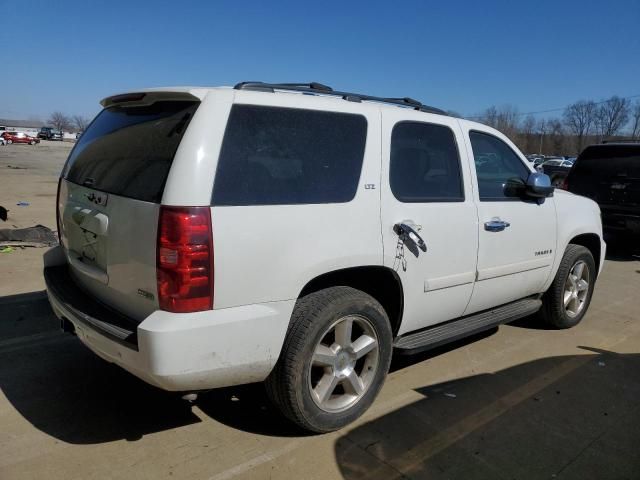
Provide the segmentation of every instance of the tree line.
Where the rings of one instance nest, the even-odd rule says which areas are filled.
[[[501,107],[492,106],[473,119],[498,129],[506,135],[526,154],[539,153],[549,155],[577,155],[588,144],[599,143],[605,140],[636,139],[640,140],[640,99],[633,104],[630,99],[617,96],[613,96],[606,100],[598,102],[591,100],[581,100],[567,106],[559,117],[538,119],[533,115],[522,116],[515,107],[508,105]]]
[[[84,116],[78,115],[68,116],[61,112],[55,111],[50,116],[47,123],[57,130],[64,131],[74,130],[77,131],[84,131],[90,122],[90,120]]]

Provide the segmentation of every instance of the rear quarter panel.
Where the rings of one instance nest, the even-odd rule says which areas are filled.
[[[347,203],[333,204],[247,206],[212,206],[214,247],[215,277],[214,305],[216,309],[256,303],[295,299],[308,281],[323,273],[353,266],[382,264],[382,245],[380,219],[380,111],[375,106],[355,104],[339,99],[308,98],[295,94],[271,94],[244,91],[235,93],[235,102],[239,103],[344,112],[365,115],[368,124],[363,165],[355,198]],[[209,136],[211,144],[208,148],[219,151],[223,133],[219,125],[213,125],[213,136]],[[215,168],[205,170],[213,184]],[[364,184],[375,184],[377,189],[365,189]]]

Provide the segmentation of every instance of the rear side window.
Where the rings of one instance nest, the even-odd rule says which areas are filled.
[[[480,201],[498,201],[508,199],[517,199],[520,189],[525,183],[530,173],[529,169],[525,166],[519,156],[503,141],[491,135],[471,130],[469,134],[473,152],[478,184],[479,195]]]
[[[231,110],[220,155],[215,179],[212,204],[218,206],[336,203],[348,202],[353,199],[357,189],[363,161],[367,127],[366,119],[360,115],[320,111],[247,105],[234,105]]]
[[[173,101],[160,101],[148,106],[116,106],[105,109],[99,114],[80,138],[71,153],[62,175],[69,181],[95,189],[127,197],[156,203],[160,201],[166,180],[177,149],[190,120],[198,106],[198,102]]]
[[[441,202],[464,201],[464,196],[461,175],[459,154],[453,132],[447,126],[414,122],[402,122],[395,125],[392,133],[390,167],[390,187],[395,197],[402,202]]]

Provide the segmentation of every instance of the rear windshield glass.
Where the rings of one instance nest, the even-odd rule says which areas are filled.
[[[348,202],[355,196],[362,166],[365,146],[367,125],[365,118],[360,115],[310,110],[243,105],[235,105],[232,109],[225,133],[216,175],[212,203],[217,206],[336,203]]]
[[[604,177],[629,177],[640,178],[640,146],[634,145],[620,145],[602,146],[588,147],[580,156],[576,163],[571,175],[572,177],[581,176],[588,176],[594,179],[601,179]]]
[[[160,101],[148,106],[118,106],[107,108],[99,114],[80,138],[71,153],[62,175],[69,181],[102,191],[149,202],[159,202],[176,151],[188,124],[198,105],[198,102],[177,101]]]

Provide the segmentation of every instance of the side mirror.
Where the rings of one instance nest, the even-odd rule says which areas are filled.
[[[553,195],[554,189],[549,176],[543,173],[537,172],[533,172],[529,174],[526,183],[526,192],[527,196],[535,198],[545,198]]]

